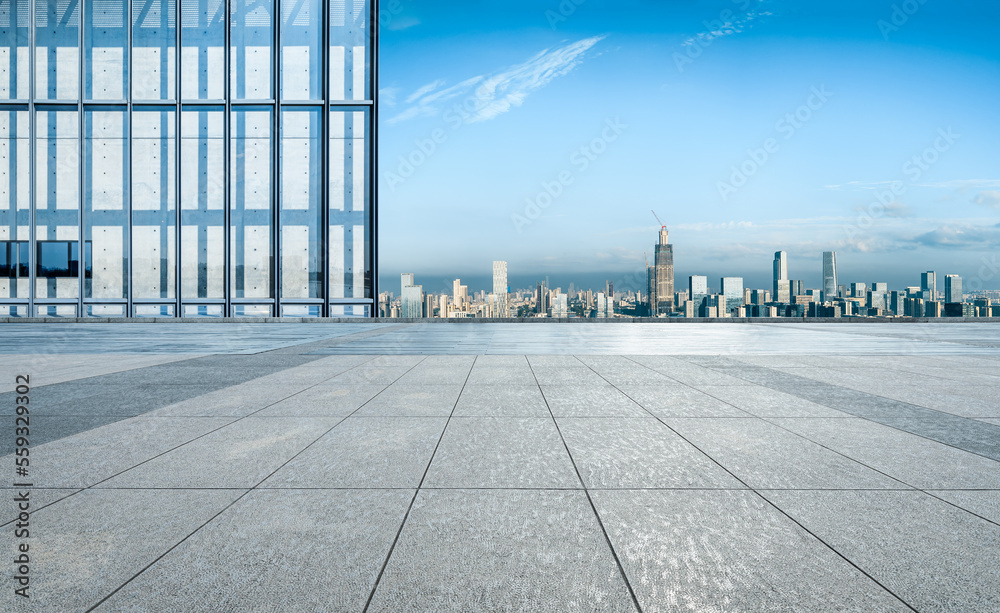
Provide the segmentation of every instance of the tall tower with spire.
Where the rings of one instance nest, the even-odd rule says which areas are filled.
[[[659,242],[656,246],[654,263],[655,269],[655,285],[656,293],[655,307],[652,315],[669,314],[674,310],[674,271],[673,248],[669,241],[669,233],[665,226],[661,226],[659,234]]]

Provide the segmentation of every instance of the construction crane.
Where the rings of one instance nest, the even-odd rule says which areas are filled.
[[[651,211],[659,224],[660,222],[661,228],[661,230],[665,230],[666,226],[658,216],[655,212],[655,211],[651,210]]]

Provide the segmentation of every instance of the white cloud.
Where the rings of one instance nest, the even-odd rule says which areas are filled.
[[[443,103],[464,96],[462,102],[457,104],[465,123],[473,123],[492,119],[516,107],[521,106],[529,95],[547,85],[557,78],[566,75],[581,63],[586,52],[606,37],[595,36],[554,49],[546,49],[523,63],[505,68],[488,75],[475,76],[449,88],[441,89],[445,83],[442,79],[426,85],[413,92],[406,100],[411,106],[386,122],[391,124],[423,116],[436,116],[444,110]]]
[[[974,203],[988,207],[1000,209],[1000,191],[983,191],[976,195],[972,200]]]

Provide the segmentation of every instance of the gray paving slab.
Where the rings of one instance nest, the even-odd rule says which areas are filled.
[[[540,385],[586,386],[591,387],[595,386],[604,387],[610,386],[607,380],[593,370],[581,365],[569,368],[545,366],[533,366],[532,371],[537,381]]]
[[[992,522],[1000,525],[1000,491],[994,490],[928,490],[929,493],[946,501]]]
[[[450,421],[428,471],[424,486],[428,488],[578,488],[582,487],[554,423],[551,418],[460,417]]]
[[[795,489],[850,489],[907,488],[908,486],[821,446],[760,419],[713,419],[671,418],[664,421],[680,434],[752,488]]]
[[[552,414],[557,417],[649,417],[649,413],[619,390],[609,385],[604,386],[542,385],[541,388]]]
[[[129,470],[101,484],[101,488],[249,488],[256,485],[339,422],[341,418],[267,418],[247,417]]]
[[[952,489],[979,488],[1000,489],[1000,462],[980,456],[864,419],[781,419],[773,418],[769,421],[919,489]]]
[[[517,385],[537,385],[536,380],[526,361],[522,366],[483,366],[478,362],[472,369],[466,382],[470,385],[492,385],[496,386]]]
[[[473,416],[516,417],[550,417],[549,411],[539,387],[535,383],[524,385],[466,385],[460,396],[454,412],[455,416],[469,417]]]
[[[404,490],[258,490],[251,492],[110,598],[96,611],[178,611],[191,610],[241,612],[276,611],[362,611],[414,493]]]
[[[25,492],[24,488],[5,487],[0,489],[0,527],[7,529],[8,524],[18,519],[22,510],[19,506],[23,503],[14,500]],[[78,488],[60,489],[33,487],[28,494],[30,504],[29,513],[34,512],[80,491]]]
[[[303,416],[346,417],[356,412],[359,408],[386,389],[386,384],[361,384],[331,383],[316,385],[286,397],[278,402],[271,404],[255,415],[262,417]]]
[[[656,419],[558,418],[558,423],[567,445],[586,486],[590,488],[740,488],[744,486],[695,448]]]
[[[951,416],[941,416],[941,417],[917,419],[883,419],[879,422],[896,428],[996,460],[1000,461],[1000,426],[987,422]]]
[[[29,439],[33,445],[41,445],[116,422],[127,418],[120,415],[72,415],[68,416],[52,415],[33,415],[30,420],[32,437]],[[13,454],[16,448],[14,436],[7,436],[0,440],[0,453],[6,455]],[[4,416],[3,422],[14,424],[14,417]]]
[[[635,611],[629,592],[583,491],[440,490],[420,492],[373,598],[369,611],[391,613],[407,610],[464,613],[470,611],[537,611],[618,612]]]
[[[73,495],[32,515],[31,526],[34,535],[30,542],[31,566],[31,602],[14,595],[13,588],[0,591],[0,611],[86,611],[190,534],[242,494],[243,490],[92,490]],[[0,540],[5,551],[14,551],[13,530],[4,530]],[[7,564],[3,572],[5,583],[13,586],[13,565]]]
[[[750,414],[760,417],[851,417],[851,415],[795,396],[757,385],[728,385],[724,386],[698,386],[699,391],[730,404]]]
[[[842,491],[838,492],[762,492],[769,500],[917,610],[932,611],[994,612],[1000,609],[1000,582],[995,571],[1000,565],[1000,527],[921,492]]]
[[[708,491],[593,491],[594,503],[644,612],[653,613],[680,611],[773,612],[796,611],[910,611],[907,606],[750,491]]]
[[[348,418],[268,479],[261,487],[268,488],[417,488],[446,424],[447,418],[382,417],[378,418]]]
[[[444,385],[406,384],[397,382],[387,388],[364,405],[355,415],[360,416],[411,416],[415,417],[426,416],[448,416],[452,413],[463,387],[461,384]]]
[[[691,387],[667,387],[652,385],[624,385],[619,387],[621,391],[652,414],[659,417],[752,417],[750,413]]]
[[[173,418],[140,416],[119,421],[72,435],[46,444],[32,446],[30,458],[31,481],[36,487],[59,488],[85,488],[93,485],[232,422],[234,418]],[[5,456],[0,462],[13,465],[13,456]]]

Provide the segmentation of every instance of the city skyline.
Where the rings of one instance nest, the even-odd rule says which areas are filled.
[[[841,274],[901,283],[916,269],[947,269],[972,279],[1000,246],[1000,177],[996,176],[1000,122],[986,101],[997,98],[1000,55],[985,25],[999,8],[985,3],[925,3],[900,26],[893,25],[893,2],[848,2],[834,6],[804,7],[788,2],[713,2],[640,6],[649,19],[631,19],[635,3],[610,4],[592,0],[561,16],[559,7],[515,2],[499,7],[472,5],[460,20],[447,8],[415,0],[384,16],[380,185],[384,215],[381,264],[388,279],[409,267],[425,275],[471,274],[498,257],[534,277],[592,272],[607,276],[634,274],[652,257],[646,236],[657,228],[649,208],[670,221],[675,249],[688,257],[676,263],[678,274],[755,276],[755,263],[781,249],[788,253],[796,279],[795,262],[821,261],[823,251],[837,251]],[[447,237],[449,249],[425,249],[426,236]],[[401,173],[401,160],[412,157],[413,169]],[[452,270],[457,252],[468,269]]]

